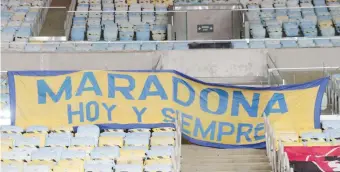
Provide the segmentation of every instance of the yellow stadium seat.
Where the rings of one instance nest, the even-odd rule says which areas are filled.
[[[100,136],[99,139],[99,146],[117,146],[122,147],[124,144],[124,139],[123,137],[115,136]]]
[[[117,164],[134,164],[143,165],[143,158],[141,157],[134,157],[122,156],[118,158],[117,159]]]
[[[2,145],[7,145],[12,148],[13,146],[13,140],[11,139],[1,139],[0,141]]]
[[[306,146],[331,146],[334,145],[330,142],[311,142],[307,141],[309,142],[305,142]]]
[[[94,147],[79,146],[78,146],[72,146],[67,149],[72,150],[82,150],[86,152],[88,156],[90,153],[94,148]]]
[[[310,132],[317,133],[322,133],[322,130],[320,129],[300,129],[302,130],[298,130],[298,134],[300,135],[306,133],[312,133]]]
[[[0,163],[0,167],[2,167],[4,165],[15,166],[16,167],[21,171],[23,171],[24,165],[25,165],[24,162],[14,161],[5,161],[7,162],[2,162]]]
[[[56,162],[52,161],[47,161],[35,160],[33,161],[27,162],[27,165],[46,165],[50,167],[51,170],[56,164]]]
[[[157,137],[151,137],[151,146],[173,146],[175,143],[175,141],[173,137],[159,136],[155,136]]]
[[[171,165],[172,163],[171,159],[169,158],[165,158],[167,159],[155,159],[145,160],[145,161],[144,165],[148,165],[161,164],[167,164]]]
[[[141,149],[120,149],[120,157],[125,157],[123,158],[128,157],[128,158],[131,157],[137,157],[135,158],[145,157],[146,153],[146,151]]]
[[[65,127],[55,127],[51,129],[51,132],[60,133],[69,133],[73,132],[73,127],[67,127],[63,126]]]
[[[11,151],[11,147],[9,145],[1,143],[1,152],[6,152]]]
[[[22,135],[25,137],[35,137],[40,139],[40,143],[39,147],[43,147],[45,146],[47,134],[45,133],[26,133]]]
[[[155,132],[166,132],[175,131],[175,128],[169,127],[162,127],[158,128],[153,128],[152,131]]]
[[[66,172],[64,171],[71,172],[83,172],[84,170],[84,162],[85,161],[77,159],[79,160],[60,160],[58,163],[53,169],[54,172]]]
[[[304,146],[303,143],[297,142],[283,142],[282,144],[285,146]]]

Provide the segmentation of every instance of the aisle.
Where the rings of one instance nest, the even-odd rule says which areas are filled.
[[[43,25],[41,30],[39,36],[65,36],[64,22],[65,22],[67,14],[68,9],[70,4],[71,4],[71,0],[52,0],[51,7],[67,7],[65,8],[50,8],[48,11],[45,22]]]

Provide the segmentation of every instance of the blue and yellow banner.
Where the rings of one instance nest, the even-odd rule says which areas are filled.
[[[169,125],[174,122],[176,117],[180,116],[183,136],[193,143],[205,146],[224,148],[237,148],[242,147],[259,148],[264,147],[264,125],[263,115],[267,115],[273,121],[287,121],[292,120],[310,128],[320,128],[321,101],[329,78],[325,78],[302,84],[281,86],[277,87],[247,87],[206,83],[190,77],[176,71],[37,71],[26,71],[24,72],[9,72],[10,102],[13,124],[24,128],[33,125],[44,125],[49,127],[66,126],[77,126],[87,124],[97,124],[104,128],[150,127]]]

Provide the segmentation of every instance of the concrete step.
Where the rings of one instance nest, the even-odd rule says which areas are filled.
[[[250,155],[265,156],[266,152],[265,150],[257,149],[210,149],[192,148],[183,148],[182,146],[182,155],[185,154],[194,154],[211,155],[215,155],[219,156],[226,155]]]
[[[222,163],[242,163],[261,162],[266,163],[268,162],[268,158],[266,157],[260,157],[250,156],[252,157],[246,156],[242,158],[242,156],[232,156],[224,158],[216,157],[210,157],[204,156],[203,160],[202,157],[193,158],[192,156],[185,156],[184,158],[183,156],[182,162],[185,163],[192,165],[197,164],[202,164],[217,163],[215,164]]]
[[[266,151],[263,149],[218,149],[212,148],[193,145],[188,145],[182,144],[182,160],[181,171],[184,172],[249,172],[247,171],[256,172],[271,172],[272,170],[267,157],[265,154]]]
[[[267,162],[259,162],[257,163],[231,163],[217,164],[213,163],[209,164],[199,164],[201,165],[196,164],[192,165],[193,164],[182,164],[181,168],[183,172],[197,171],[201,172],[214,171],[212,172],[221,171],[241,171],[239,170],[245,171],[262,170],[266,171],[270,171],[272,170],[270,164]]]

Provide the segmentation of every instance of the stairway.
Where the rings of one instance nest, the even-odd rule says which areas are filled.
[[[188,144],[182,144],[182,159],[181,172],[251,172],[271,172],[272,170],[267,157],[265,154],[265,150],[255,149],[219,149],[204,147]]]
[[[72,0],[52,0],[51,6],[50,7],[47,13],[45,21],[40,32],[39,36],[65,36],[65,32],[64,23],[68,14],[70,14],[67,12],[71,1]]]

